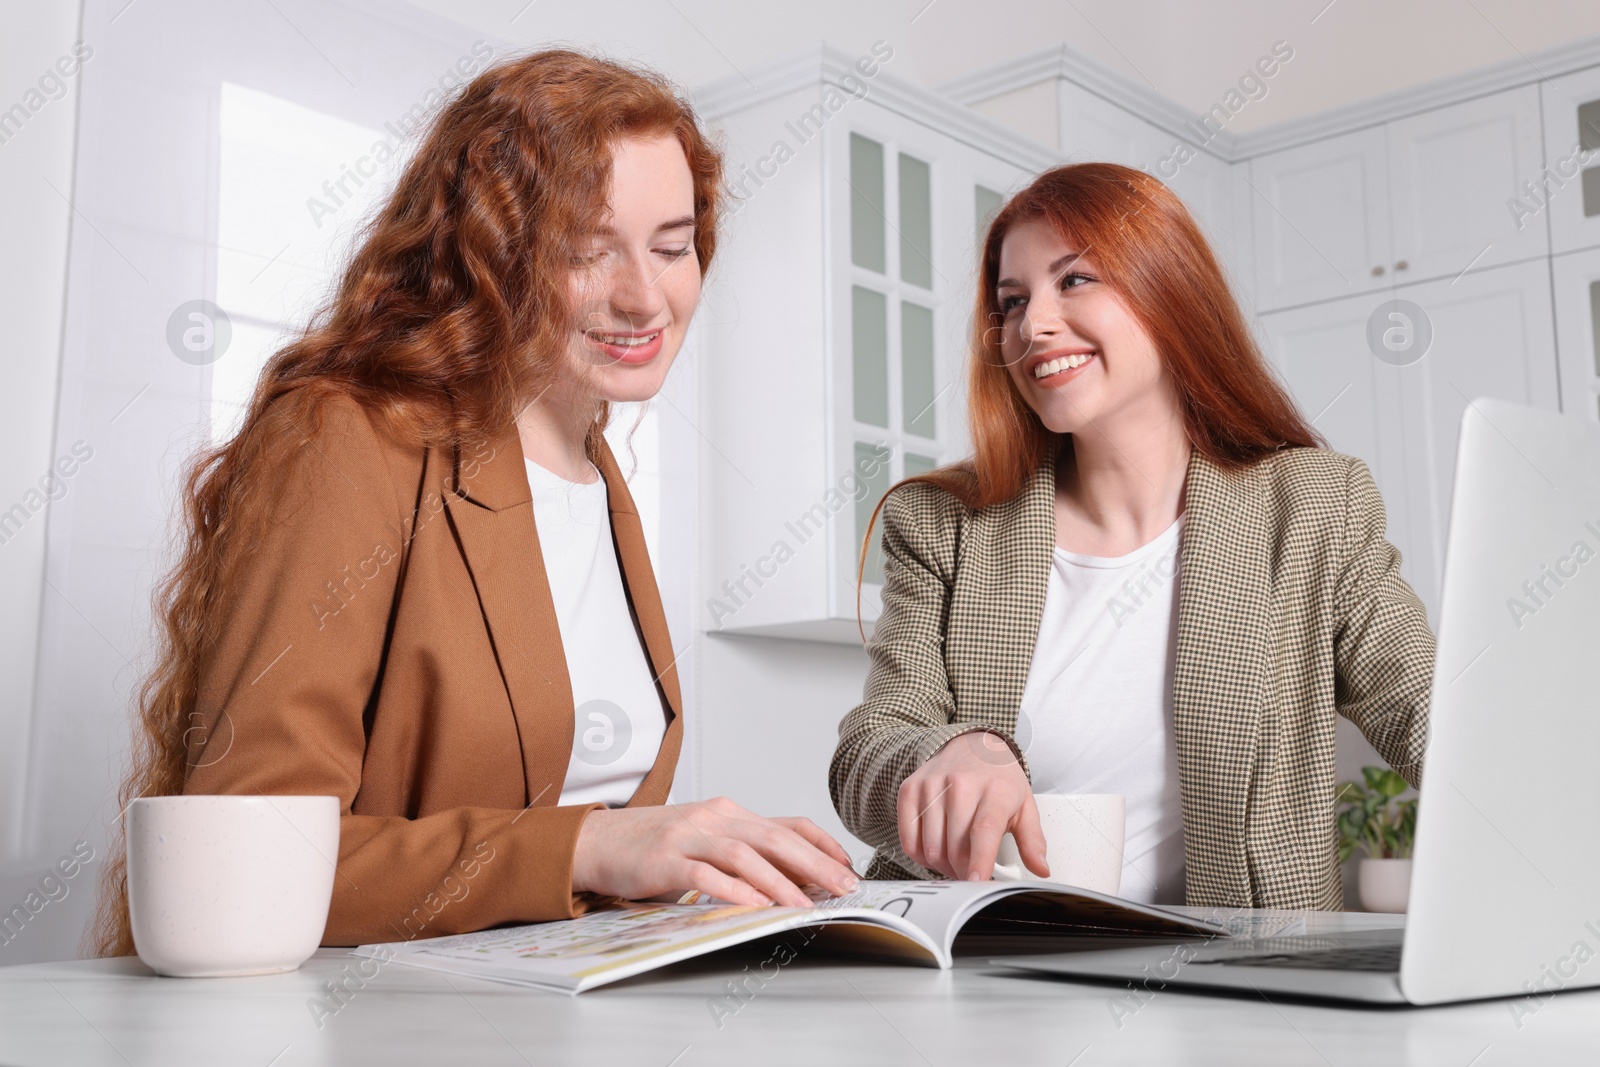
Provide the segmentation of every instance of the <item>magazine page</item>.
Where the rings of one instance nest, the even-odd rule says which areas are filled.
[[[827,906],[815,908],[737,906],[692,892],[683,896],[686,903],[624,903],[569,920],[502,928],[441,938],[362,946],[353,953],[429,969],[574,993],[685,959],[766,936],[817,924],[869,923],[898,931],[900,937],[920,944],[927,936],[893,915],[829,900]],[[921,954],[945,963],[935,944],[921,944]],[[817,889],[813,899],[827,896]],[[906,948],[918,955],[914,943]]]
[[[1074,886],[1038,880],[968,883],[986,887],[990,892],[974,896],[955,919],[950,944],[957,933],[993,936],[1069,933],[1081,937],[1141,937],[1207,939],[1230,936],[1228,926],[1202,911],[1143,904]]]
[[[681,895],[676,903],[626,902],[573,919],[503,928],[431,939],[362,946],[354,954],[461,975],[573,993],[727,947],[786,931],[823,926],[835,931],[824,943],[848,950],[913,959],[949,968],[956,936],[965,928],[981,935],[1008,936],[1066,933],[1088,935],[1227,936],[1228,930],[1212,922],[1049,882],[864,881],[852,893],[836,898],[812,886],[806,892],[816,903],[810,908],[739,906],[694,891]]]
[[[1228,936],[1228,929],[1205,913],[1186,914],[1047,881],[1029,880],[1013,881],[863,881],[857,890],[841,898],[818,900],[818,909],[871,909],[916,925],[941,949],[941,964],[948,967],[956,936],[969,930],[990,935],[1068,932],[1078,935],[1200,937]]]
[[[817,905],[818,910],[872,910],[883,917],[915,925],[937,949],[941,966],[951,966],[950,948],[962,923],[977,905],[1001,895],[996,888],[1015,883],[963,881],[864,881],[856,889],[843,897],[819,899]]]

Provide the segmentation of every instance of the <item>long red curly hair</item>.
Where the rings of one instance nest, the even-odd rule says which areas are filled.
[[[330,298],[303,333],[267,362],[236,436],[194,458],[183,487],[184,524],[178,562],[154,593],[159,627],[155,665],[138,692],[131,767],[118,797],[123,808],[135,797],[180,794],[187,776],[185,732],[196,703],[201,663],[218,635],[209,620],[232,563],[251,545],[251,531],[269,515],[281,457],[267,450],[269,418],[303,420],[304,439],[313,436],[322,399],[351,396],[380,416],[392,431],[419,444],[474,445],[501,431],[560,375],[572,327],[566,284],[573,251],[606,210],[613,142],[627,135],[672,135],[682,144],[694,183],[694,245],[703,277],[714,259],[722,194],[722,155],[702,130],[686,99],[658,74],[568,50],[549,50],[502,61],[477,76],[437,112],[383,208],[367,224]],[[102,956],[134,952],[128,918],[125,852],[119,825],[102,875],[99,908],[89,939]],[[598,401],[591,436],[603,431],[609,412]]]
[[[1185,431],[1193,448],[1221,467],[1239,469],[1278,449],[1292,446],[1325,447],[1325,441],[1303,417],[1262,356],[1211,248],[1181,200],[1160,180],[1139,170],[1111,163],[1093,162],[1058,166],[1042,173],[1006,203],[991,222],[982,246],[968,357],[968,410],[974,453],[967,461],[897,482],[927,482],[940,486],[973,509],[1011,500],[1022,493],[1048,453],[1062,443],[1061,436],[1047,429],[1015,388],[1001,352],[997,287],[1001,246],[1010,227],[1023,220],[1045,220],[1077,248],[1089,250],[1102,282],[1114,290],[1150,337],[1177,392]],[[868,525],[862,548],[863,564],[882,499]]]

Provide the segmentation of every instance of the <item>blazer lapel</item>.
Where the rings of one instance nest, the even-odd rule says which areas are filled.
[[[665,803],[680,752],[682,739],[682,702],[676,666],[678,654],[674,652],[640,520],[624,478],[604,438],[600,436],[593,459],[606,481],[613,536],[625,585],[653,673],[663,699],[663,712],[668,722],[658,758],[630,800],[628,807]]]
[[[477,455],[454,457],[445,504],[469,569],[517,723],[529,805],[554,805],[560,797],[573,744],[574,706],[566,658],[533,515],[532,497],[516,427],[511,425]],[[640,521],[623,476],[602,436],[591,457],[606,480],[612,531],[624,583],[662,699],[668,727],[656,759],[630,801],[629,806],[665,803],[682,745],[682,703],[674,653]]]
[[[1055,541],[1055,453],[1044,458],[1025,491],[1016,499],[983,510],[971,557],[994,562],[982,568],[979,582],[959,583],[952,609],[948,652],[956,699],[956,721],[980,721],[1006,729],[1024,751],[1032,738],[1028,723],[1019,721],[1020,707],[1044,608]],[[957,628],[961,620],[972,620],[976,625]]]
[[[1250,902],[1252,881],[1247,852],[1248,797],[1257,768],[1264,667],[1267,655],[1271,562],[1262,501],[1254,470],[1225,471],[1196,451],[1192,452],[1185,483],[1185,522],[1182,536],[1174,693],[1175,729],[1183,807],[1190,904]]]
[[[516,720],[525,774],[528,806],[554,805],[559,798],[569,762],[573,738],[573,700],[559,628],[532,513],[532,498],[517,430],[513,424],[477,455],[456,455],[445,504],[472,578]]]

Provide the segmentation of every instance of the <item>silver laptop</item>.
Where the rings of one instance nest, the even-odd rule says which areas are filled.
[[[1457,456],[1434,680],[1409,906],[1404,928],[1340,934],[1225,939],[1185,947],[1159,946],[1008,957],[992,961],[1033,971],[1176,986],[1233,988],[1383,1003],[1433,1004],[1600,985],[1600,936],[1600,706],[1600,424],[1498,401],[1478,399],[1464,412]]]

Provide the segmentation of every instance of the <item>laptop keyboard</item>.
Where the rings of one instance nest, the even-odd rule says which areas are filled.
[[[1352,946],[1287,953],[1276,953],[1253,956],[1243,955],[1202,962],[1225,963],[1231,965],[1376,972],[1399,972],[1402,946],[1399,942],[1370,946]]]

